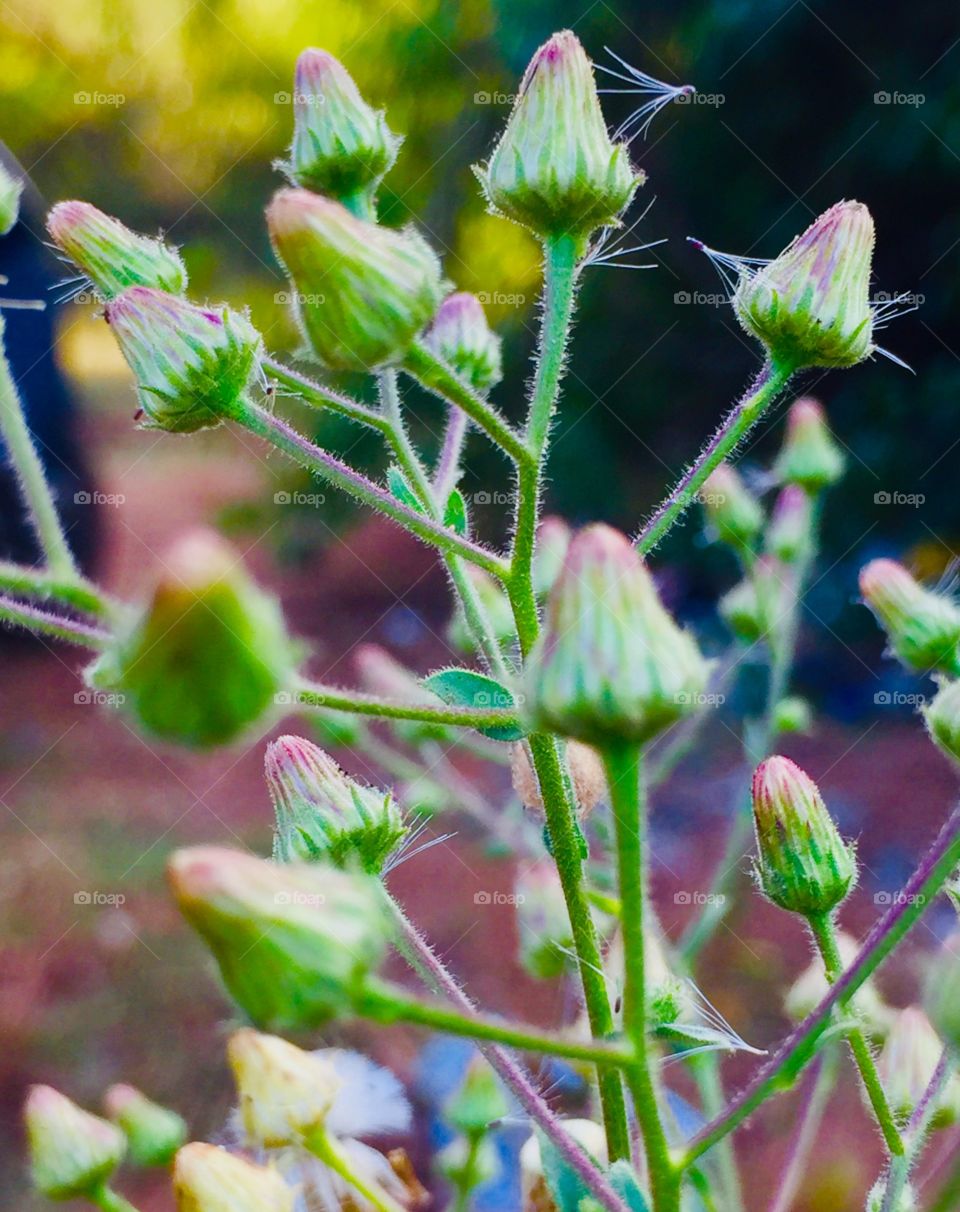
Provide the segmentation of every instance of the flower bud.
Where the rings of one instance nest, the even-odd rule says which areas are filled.
[[[792,695],[779,699],[774,708],[773,718],[774,734],[802,733],[807,735],[813,727],[813,714],[810,702],[801,696]]]
[[[788,411],[786,436],[772,471],[780,484],[796,485],[812,495],[821,491],[839,480],[843,474],[845,461],[842,451],[832,436],[822,408],[815,400],[805,397],[794,402]]]
[[[852,367],[873,353],[873,314],[868,295],[874,239],[874,223],[866,205],[844,200],[823,213],[774,260],[753,271],[742,273],[732,302],[741,325],[767,348],[774,360],[795,370],[811,367]]]
[[[263,1034],[251,1029],[243,1029],[232,1034],[227,1047],[228,1058],[238,1090],[240,1115],[250,1144],[273,1148],[298,1144],[317,1129],[322,1129],[342,1083],[332,1065],[323,1055],[307,1052],[276,1036]]]
[[[828,913],[844,900],[855,880],[856,866],[853,848],[842,840],[815,784],[806,773],[785,757],[773,756],[760,763],[753,776],[752,794],[758,853],[757,872],[762,889],[772,902],[784,909],[810,916]]]
[[[372,206],[373,196],[382,178],[395,162],[402,138],[389,131],[383,112],[375,110],[363,99],[352,77],[337,59],[323,50],[308,48],[298,56],[294,81],[294,133],[288,168],[289,176],[295,184],[336,199],[352,207],[358,196],[362,207]]]
[[[813,547],[813,505],[807,493],[797,485],[788,485],[780,493],[776,501],[766,536],[766,546],[771,553],[784,564],[798,563],[807,557]]]
[[[949,757],[960,763],[960,681],[950,681],[942,684],[932,701],[921,709],[931,738],[938,747]]]
[[[56,246],[86,275],[103,298],[110,301],[132,286],[148,287],[181,296],[187,288],[187,273],[179,254],[160,240],[136,234],[119,221],[86,202],[72,200],[55,204],[47,218],[47,229]]]
[[[894,1019],[889,1035],[878,1057],[877,1069],[892,1110],[897,1117],[909,1118],[924,1094],[940,1060],[944,1046],[927,1016],[919,1006],[911,1006],[899,1012]],[[955,1122],[960,1112],[960,1079],[953,1075],[937,1099],[933,1126],[942,1127]]]
[[[566,760],[574,791],[578,813],[582,817],[589,815],[606,794],[605,772],[601,758],[595,749],[588,745],[571,740],[566,745]],[[524,807],[543,817],[544,813],[543,802],[538,782],[525,746],[519,742],[513,745],[511,756],[511,772],[513,787]]]
[[[294,1212],[295,1192],[275,1170],[257,1165],[218,1146],[195,1142],[183,1147],[176,1156],[173,1176],[178,1212]]]
[[[582,529],[572,540],[560,575],[550,595],[544,628],[527,664],[528,707],[535,726],[598,746],[620,741],[643,743],[694,709],[706,685],[710,668],[691,636],[679,628],[661,604],[649,573],[626,537],[603,524]]]
[[[721,463],[711,474],[703,485],[701,496],[707,519],[719,540],[738,549],[751,546],[761,531],[763,524],[763,511],[758,501],[747,488],[737,470],[731,464]]]
[[[105,1095],[105,1108],[111,1121],[121,1128],[126,1138],[130,1160],[138,1166],[167,1166],[186,1139],[187,1126],[182,1117],[175,1112],[154,1102],[132,1086],[124,1084],[110,1086]]]
[[[120,694],[145,731],[161,739],[198,748],[229,743],[266,716],[283,686],[289,683],[297,655],[286,633],[277,603],[249,579],[233,550],[212,532],[197,531],[181,539],[168,555],[149,602],[107,648],[87,674],[88,682],[99,689]]]
[[[213,847],[192,847],[175,852],[168,863],[169,880],[182,912],[212,950],[228,991],[256,1025],[275,1030],[317,1026],[349,1010],[366,977],[380,964],[387,945],[388,926],[377,882],[371,877],[346,874],[318,864],[277,864],[237,851]]]
[[[453,1128],[467,1137],[476,1137],[482,1135],[508,1113],[509,1105],[497,1077],[487,1061],[476,1055],[469,1064],[462,1083],[444,1107],[443,1118]]]
[[[552,588],[561,570],[571,539],[571,529],[563,519],[554,515],[548,515],[541,520],[537,530],[532,572],[535,592],[538,598],[545,597]]]
[[[952,1048],[960,1051],[960,933],[955,933],[945,941],[940,951],[930,958],[925,981],[924,1003],[934,1027]]]
[[[516,915],[520,960],[525,970],[538,979],[545,980],[558,978],[567,968],[567,956],[573,944],[571,925],[560,880],[553,863],[542,863],[524,867],[518,871],[515,887]]]
[[[758,558],[750,573],[719,600],[718,609],[721,616],[738,638],[749,644],[776,634],[780,622],[785,616],[792,591],[786,569],[769,554]]]
[[[503,133],[486,166],[476,170],[493,213],[500,214],[544,237],[571,236],[583,247],[595,228],[614,225],[643,178],[632,169],[626,144],[612,142],[603,117],[590,60],[572,31],[558,32],[536,52],[521,82],[519,93]]]
[[[478,391],[485,392],[502,379],[501,340],[489,327],[482,305],[475,295],[465,292],[458,292],[448,296],[443,302],[425,336],[426,345]]]
[[[379,874],[386,860],[407,834],[400,809],[389,792],[363,785],[347,776],[321,748],[302,738],[286,735],[268,745],[265,757],[265,773],[276,815],[274,858],[281,862],[322,860],[342,869],[359,869],[370,874]]]
[[[339,203],[303,190],[282,190],[275,195],[266,213],[275,253],[294,284],[294,310],[306,341],[317,358],[329,369],[363,371],[401,360],[416,337],[437,311],[444,293],[439,261],[432,249],[413,229],[395,231],[355,217]]]
[[[7,235],[15,226],[19,216],[20,200],[23,189],[23,181],[15,176],[0,162],[0,236]]]
[[[958,647],[960,643],[960,608],[952,598],[924,587],[901,564],[889,559],[876,559],[867,564],[860,573],[859,586],[866,605],[871,609],[887,636],[892,650],[903,664],[923,672],[937,671],[952,676],[960,674]]]
[[[203,309],[165,291],[135,285],[106,304],[105,316],[136,379],[139,404],[146,418],[145,426],[182,434],[214,426],[237,410],[258,372],[262,340],[245,316],[226,307]]]
[[[124,1156],[126,1143],[123,1133],[114,1125],[83,1110],[65,1096],[49,1086],[36,1085],[30,1088],[24,1108],[24,1116],[29,1147],[32,1182],[37,1191],[51,1199],[85,1198],[106,1184]]]

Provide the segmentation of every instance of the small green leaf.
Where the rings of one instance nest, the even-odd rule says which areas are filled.
[[[473,709],[516,709],[516,702],[511,692],[500,683],[489,677],[470,670],[453,668],[439,671],[422,680],[423,686],[451,706]],[[491,726],[477,730],[491,739],[502,741],[517,741],[526,734],[518,723]]]
[[[609,1171],[609,1176],[611,1184],[627,1205],[634,1212],[649,1212],[649,1207],[634,1171],[627,1161],[621,1159],[614,1162]]]
[[[579,1175],[573,1170],[553,1143],[537,1128],[537,1136],[539,1141],[542,1166],[544,1177],[558,1212],[580,1212],[582,1201],[589,1199],[591,1193]]]
[[[468,531],[468,519],[465,499],[459,489],[454,488],[448,496],[444,513],[444,525],[452,529],[460,536],[465,536]]]
[[[424,513],[423,508],[417,496],[409,484],[400,468],[394,465],[389,468],[387,474],[387,482],[389,490],[396,499],[418,513]]]

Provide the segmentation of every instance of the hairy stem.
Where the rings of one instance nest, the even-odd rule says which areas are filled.
[[[29,604],[18,602],[4,595],[0,595],[0,622],[16,625],[38,635],[46,635],[100,652],[109,642],[110,637],[108,633],[90,625],[68,617],[56,615]]]
[[[445,500],[459,480],[461,455],[468,428],[469,421],[465,413],[459,407],[451,406],[442,446],[434,473],[434,489],[439,500]]]
[[[19,596],[27,596],[55,602],[69,608],[100,617],[108,617],[119,608],[119,603],[109,601],[105,593],[96,586],[82,577],[63,579],[47,570],[23,566],[9,561],[0,561],[0,589]]]
[[[486,728],[517,723],[516,713],[508,709],[493,708],[485,709],[462,708],[397,702],[362,693],[316,684],[301,678],[294,684],[289,695],[291,706],[311,706],[386,719],[409,720],[476,728]]]
[[[360,423],[381,433],[385,431],[386,425],[385,420],[377,410],[287,367],[271,357],[265,357],[262,361],[263,368],[269,378],[288,389],[306,403],[317,408],[326,409]]]

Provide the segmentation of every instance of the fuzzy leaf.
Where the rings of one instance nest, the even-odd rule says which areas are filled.
[[[409,484],[400,468],[394,465],[389,468],[387,474],[387,482],[389,490],[398,501],[415,511],[422,514],[423,508],[418,498]]]
[[[446,502],[444,514],[444,525],[452,529],[460,536],[465,536],[468,532],[468,518],[465,499],[459,489],[454,488],[450,493]]]
[[[496,680],[470,670],[453,668],[439,671],[423,680],[423,686],[451,706],[474,709],[516,709],[516,702],[511,692]],[[491,739],[502,741],[513,741],[521,739],[525,733],[518,723],[491,726],[477,730]]]

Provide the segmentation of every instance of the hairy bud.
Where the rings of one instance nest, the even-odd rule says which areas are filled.
[[[877,559],[866,565],[860,573],[859,586],[866,605],[871,609],[887,636],[892,650],[902,663],[923,672],[936,671],[952,676],[960,675],[960,607],[951,597],[923,587],[901,564],[889,559]]]
[[[701,494],[707,521],[720,541],[739,549],[750,546],[756,539],[763,526],[763,510],[755,497],[747,488],[737,470],[730,464],[722,463],[715,469],[704,483]]]
[[[841,449],[832,436],[822,408],[816,400],[806,397],[793,402],[788,413],[786,437],[773,468],[774,475],[781,484],[798,486],[813,495],[828,487],[841,478],[844,470],[845,460]]]
[[[305,1051],[276,1036],[262,1034],[249,1028],[234,1032],[228,1043],[228,1058],[238,1090],[240,1115],[250,1144],[273,1148],[297,1144],[323,1126],[337,1096],[341,1083],[332,1065],[323,1055]]]
[[[177,1153],[173,1174],[173,1180],[178,1212],[294,1212],[295,1192],[275,1170],[257,1165],[218,1146],[195,1142],[185,1146]]]
[[[137,1166],[167,1166],[186,1139],[187,1126],[182,1117],[175,1112],[156,1103],[132,1086],[118,1083],[107,1090],[104,1100],[108,1116],[126,1135],[129,1157]]]
[[[922,709],[929,734],[934,743],[949,757],[960,763],[960,681],[949,681],[942,685],[931,702]]]
[[[124,1156],[126,1143],[123,1133],[114,1125],[81,1109],[68,1098],[49,1086],[37,1085],[30,1088],[24,1108],[24,1117],[29,1147],[32,1182],[37,1191],[51,1199],[70,1199],[87,1197],[106,1183]]]
[[[501,340],[489,327],[482,305],[475,295],[465,292],[458,292],[448,296],[443,302],[425,336],[426,345],[478,391],[485,392],[502,379]]]
[[[798,563],[807,557],[813,546],[813,507],[810,497],[800,486],[791,484],[785,487],[777,498],[767,531],[766,544],[770,552],[784,564]]]

